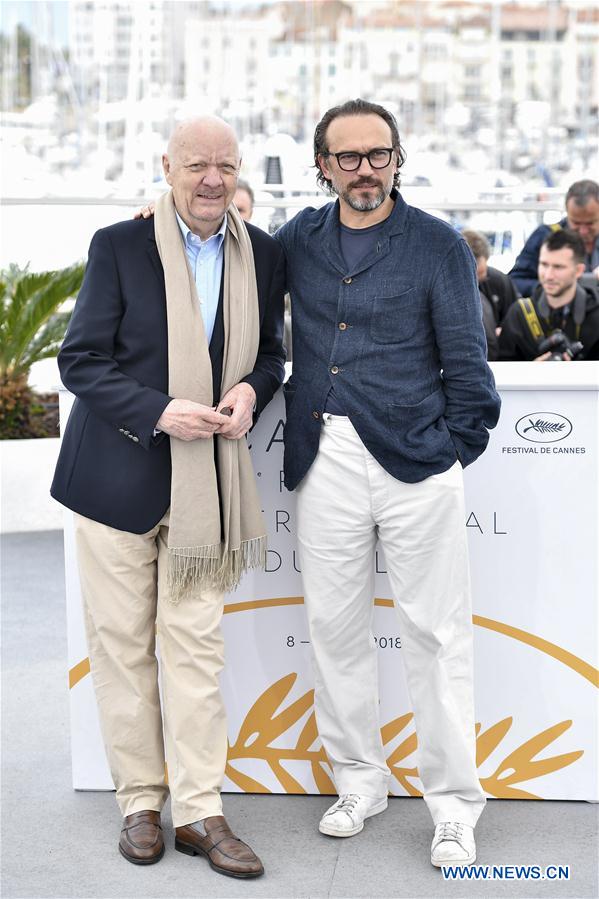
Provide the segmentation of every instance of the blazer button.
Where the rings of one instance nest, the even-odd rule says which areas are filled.
[[[352,279],[351,277],[347,277],[343,279],[343,280],[345,284],[350,284],[352,283]]]
[[[347,324],[344,322],[340,322],[338,326],[339,330],[343,331],[347,329]]]
[[[135,436],[131,436],[131,438],[134,442],[138,443],[139,441],[139,437]]]
[[[318,411],[314,411],[313,410],[312,415],[314,419],[318,419],[320,418],[320,414]]]
[[[332,374],[336,375],[339,371],[339,370],[338,366],[334,365],[330,370]]]

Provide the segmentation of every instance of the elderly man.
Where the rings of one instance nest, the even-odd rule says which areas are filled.
[[[215,871],[235,877],[256,877],[264,870],[254,852],[232,834],[222,814],[220,791],[227,755],[226,721],[217,678],[224,662],[220,627],[224,594],[248,567],[262,563],[265,552],[265,529],[244,434],[283,380],[283,254],[274,239],[242,221],[232,203],[241,161],[234,131],[219,118],[205,117],[182,122],[172,135],[162,162],[171,191],[158,200],[155,220],[126,221],[102,230],[93,237],[85,279],[59,359],[62,381],[77,397],[66,429],[51,494],[75,513],[75,529],[91,668],[104,739],[123,822],[118,850],[130,863],[156,863],[165,852],[159,814],[170,791],[176,850],[192,855],[204,854]],[[162,698],[158,688],[155,633],[160,647]]]
[[[583,282],[587,282],[589,287],[596,287],[599,276],[599,183],[589,179],[585,179],[573,183],[567,191],[565,203],[566,217],[554,225],[541,225],[535,229],[526,242],[509,274],[523,297],[530,297],[539,286],[538,273],[539,257],[541,245],[551,232],[566,228],[578,232],[583,242],[585,250],[584,264],[587,275],[583,275]]]
[[[299,550],[315,671],[315,704],[318,729],[332,767],[339,798],[319,822],[322,834],[347,838],[362,831],[365,819],[386,809],[389,775],[379,729],[376,645],[372,634],[374,558],[377,536],[383,547],[398,614],[404,660],[418,738],[418,769],[435,827],[431,863],[472,863],[476,857],[473,829],[486,801],[476,771],[472,671],[472,627],[462,470],[484,451],[501,405],[488,367],[474,260],[464,240],[450,226],[406,204],[397,189],[404,157],[394,116],[379,105],[357,99],[327,111],[314,132],[314,158],[320,184],[339,197],[335,203],[303,210],[276,233],[286,255],[293,322],[293,375],[286,387],[285,484],[297,493]]]

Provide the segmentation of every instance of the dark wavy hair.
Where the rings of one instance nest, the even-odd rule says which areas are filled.
[[[572,250],[574,259],[577,264],[584,263],[586,254],[584,243],[582,239],[578,233],[570,229],[565,228],[550,233],[543,241],[542,245],[552,252],[564,248],[568,248]]]
[[[392,145],[398,156],[398,163],[393,182],[393,187],[398,188],[400,184],[400,176],[399,171],[406,159],[406,153],[400,142],[400,138],[397,123],[394,115],[380,105],[358,98],[333,107],[326,112],[316,127],[314,135],[314,163],[317,170],[316,178],[319,186],[331,194],[335,193],[331,181],[324,176],[318,161],[318,156],[326,154],[328,150],[326,142],[326,133],[331,122],[338,117],[361,115],[379,115],[388,125],[391,132]]]

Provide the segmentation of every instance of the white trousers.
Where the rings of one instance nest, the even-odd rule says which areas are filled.
[[[330,761],[338,793],[354,792],[376,797],[387,794],[389,775],[380,735],[377,650],[372,631],[374,588],[374,556],[377,536],[382,544],[399,620],[403,658],[418,740],[417,760],[425,799],[434,822],[457,821],[474,826],[486,802],[476,771],[472,676],[472,624],[462,471],[459,462],[445,472],[415,484],[403,483],[388,474],[367,450],[346,417],[325,415],[317,458],[298,489],[298,531],[300,559],[314,664],[316,716],[320,735]]]
[[[105,746],[121,812],[124,816],[146,809],[160,811],[170,791],[173,823],[175,828],[222,813],[220,790],[227,758],[227,728],[218,677],[224,662],[224,643],[220,632],[224,595],[222,591],[206,590],[182,598],[176,605],[169,600],[166,580],[168,560],[168,513],[151,531],[141,535],[121,531],[75,514],[75,531],[90,664]],[[162,705],[158,685],[158,667],[155,653],[156,633],[159,641]],[[168,787],[165,775],[165,759],[168,767]]]

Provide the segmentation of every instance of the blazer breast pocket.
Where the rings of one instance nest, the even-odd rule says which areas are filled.
[[[400,343],[410,339],[417,330],[421,314],[421,299],[417,290],[412,287],[390,295],[377,295],[373,301],[370,328],[371,337],[376,343],[385,344]]]

